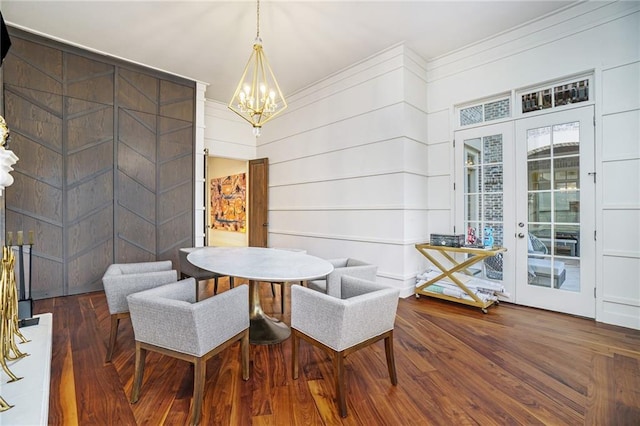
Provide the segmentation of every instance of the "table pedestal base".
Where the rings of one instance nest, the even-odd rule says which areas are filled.
[[[250,319],[249,338],[251,344],[255,344],[266,345],[279,343],[289,338],[291,331],[289,327],[284,322],[265,316],[261,318]]]
[[[279,343],[289,338],[291,331],[289,326],[283,322],[270,317],[264,313],[261,306],[259,294],[259,282],[250,280],[249,285],[250,324],[249,331],[249,340],[251,344],[267,345]]]

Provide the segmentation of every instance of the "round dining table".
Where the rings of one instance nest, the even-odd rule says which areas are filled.
[[[291,332],[290,327],[282,321],[269,316],[264,312],[260,302],[259,289],[259,283],[286,282],[305,281],[324,277],[333,271],[333,264],[323,259],[309,255],[302,251],[294,251],[286,249],[251,247],[204,247],[195,250],[188,255],[186,260],[198,267],[222,275],[249,279],[249,289],[250,343],[263,345],[279,343],[287,339]]]

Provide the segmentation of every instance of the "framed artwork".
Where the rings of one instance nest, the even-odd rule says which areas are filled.
[[[211,179],[210,194],[211,192],[211,227],[214,229],[246,233],[246,173],[220,177]]]

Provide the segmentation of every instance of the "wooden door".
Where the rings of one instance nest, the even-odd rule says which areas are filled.
[[[268,247],[268,158],[249,161],[249,174],[248,178],[249,190],[249,246],[256,247]]]

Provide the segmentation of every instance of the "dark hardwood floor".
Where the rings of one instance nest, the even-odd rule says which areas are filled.
[[[483,314],[477,309],[424,297],[400,299],[394,337],[398,387],[390,385],[382,342],[348,356],[346,363],[348,418],[340,419],[334,399],[332,365],[326,353],[302,341],[300,348],[300,378],[292,381],[290,340],[271,346],[251,346],[250,380],[241,381],[239,345],[235,345],[208,362],[202,424],[209,425],[567,425],[640,425],[640,331],[600,324],[590,320],[503,303]],[[103,292],[36,301],[36,313],[53,312],[53,344],[49,418],[50,425],[180,425],[186,423],[192,391],[192,371],[187,363],[152,353],[147,358],[145,375],[139,403],[129,404],[134,365],[134,338],[130,320],[122,321],[112,364],[104,364],[110,317]],[[279,296],[273,300],[269,284],[261,288],[264,311],[281,318]],[[212,284],[203,284],[203,292],[211,292]],[[284,321],[289,321],[288,303]]]

